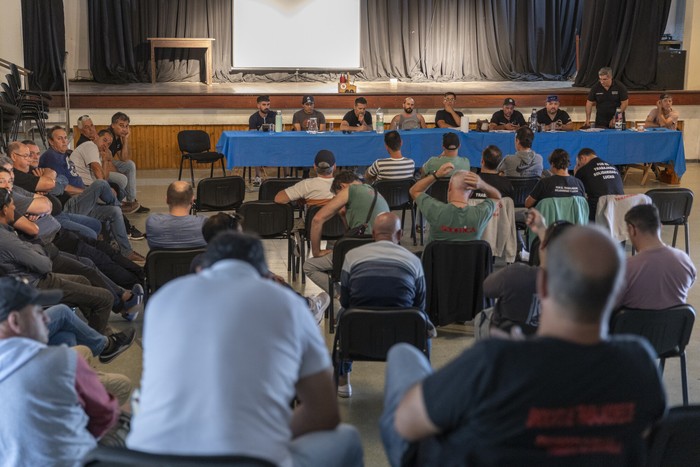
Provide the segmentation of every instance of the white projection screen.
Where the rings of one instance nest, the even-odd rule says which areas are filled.
[[[360,0],[233,0],[233,69],[314,69],[337,70],[356,69],[360,67]]]

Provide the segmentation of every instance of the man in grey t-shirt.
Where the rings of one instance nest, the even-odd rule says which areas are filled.
[[[201,230],[206,217],[189,214],[194,198],[193,187],[186,181],[175,181],[170,184],[167,190],[166,201],[169,207],[169,213],[165,214],[161,213],[150,215],[146,223],[147,239],[150,249],[197,248],[206,246]]]
[[[318,131],[325,131],[326,127],[325,117],[322,112],[315,110],[315,101],[313,96],[309,95],[305,95],[302,99],[303,108],[295,113],[293,116],[293,126],[296,131],[307,131],[310,118],[316,118],[318,125]]]

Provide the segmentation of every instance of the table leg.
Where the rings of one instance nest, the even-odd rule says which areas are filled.
[[[212,56],[211,43],[206,49],[205,55],[206,83],[209,87],[212,83]]]

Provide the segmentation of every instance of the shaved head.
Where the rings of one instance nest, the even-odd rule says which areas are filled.
[[[166,197],[166,201],[169,206],[191,206],[194,196],[193,189],[189,182],[183,181],[173,181],[168,187]]]
[[[398,244],[402,235],[401,222],[399,217],[395,214],[391,212],[385,212],[376,216],[372,229],[373,241],[388,240]]]

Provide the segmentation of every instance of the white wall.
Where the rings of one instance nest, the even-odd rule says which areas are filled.
[[[0,58],[8,60],[20,66],[24,66],[24,61],[23,54],[21,5],[20,0],[2,0],[2,25],[0,28]]]
[[[88,78],[89,62],[88,5],[88,0],[64,0],[64,6],[65,27],[66,35],[66,51],[68,52],[66,68],[69,79],[84,78]]]

